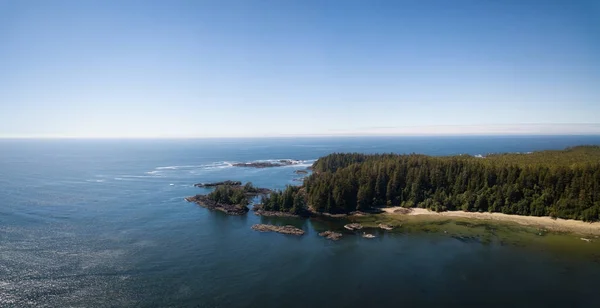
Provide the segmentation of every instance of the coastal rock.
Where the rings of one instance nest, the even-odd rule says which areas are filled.
[[[232,166],[239,167],[264,168],[277,167],[299,164],[301,162],[297,161],[288,159],[283,159],[285,160],[279,160],[275,162],[264,162],[260,161],[256,162],[238,163],[231,164],[234,165]]]
[[[259,216],[272,217],[299,217],[301,216],[285,212],[275,211],[274,211],[254,210],[255,214],[255,215]]]
[[[393,226],[385,224],[380,223],[378,226],[379,226],[379,228],[386,230],[393,230]]]
[[[244,190],[245,195],[249,197],[251,197],[261,195],[266,195],[271,193],[272,191],[271,189],[265,188],[259,188],[255,187],[250,190]],[[242,186],[241,188],[243,188]]]
[[[304,234],[303,230],[290,225],[282,226],[271,225],[265,224],[256,224],[251,227],[251,228],[256,231],[263,232],[275,232],[284,234],[297,235],[299,236]]]
[[[259,216],[272,217],[309,217],[310,213],[307,212],[302,214],[303,215],[293,214],[288,212],[276,211],[268,211],[263,209],[263,205],[261,204],[255,204],[252,209],[255,213],[255,215]]]
[[[327,231],[319,233],[319,236],[321,236],[334,241],[338,240],[343,236],[341,235],[343,234],[332,231]]]
[[[376,236],[372,234],[364,233],[363,233],[362,237],[365,238],[375,238]]]
[[[209,188],[223,186],[228,186],[234,189],[239,189],[243,190],[244,194],[249,197],[253,197],[259,195],[264,195],[269,194],[273,191],[267,188],[263,188],[255,187],[251,185],[249,187],[248,185],[242,186],[242,181],[236,181],[226,180],[228,181],[209,183],[198,183],[193,185],[196,187],[205,188]]]
[[[242,205],[234,205],[218,203],[210,199],[205,195],[196,195],[196,196],[185,198],[185,200],[189,202],[193,202],[201,206],[211,210],[216,210],[221,211],[229,215],[242,215],[246,214],[249,210],[248,206]]]
[[[299,174],[308,174],[308,171],[307,170],[303,170],[299,169],[301,170],[295,170],[294,173]]]
[[[228,180],[226,181],[210,183],[199,183],[193,185],[196,187],[207,187],[226,186],[241,186],[242,182],[240,181],[234,181]]]
[[[344,225],[344,229],[345,228],[352,231],[357,230],[359,230],[363,228],[363,226],[361,224],[357,223],[350,223],[352,224],[348,224]]]

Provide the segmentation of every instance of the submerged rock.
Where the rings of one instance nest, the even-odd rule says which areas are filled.
[[[319,236],[321,236],[331,240],[338,240],[343,236],[341,235],[343,234],[332,231],[327,231],[319,233]]]
[[[256,224],[251,227],[251,228],[256,231],[265,232],[275,232],[285,234],[298,235],[302,235],[305,233],[303,230],[290,225],[282,226],[271,225],[265,224]]]

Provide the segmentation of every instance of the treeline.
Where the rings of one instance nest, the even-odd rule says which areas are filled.
[[[307,212],[306,199],[301,187],[288,185],[283,191],[274,191],[270,194],[261,198],[262,209],[266,211],[277,211],[286,212],[298,215],[301,215]]]
[[[247,196],[256,193],[260,191],[258,188],[254,187],[252,183],[248,181],[244,186],[234,185],[219,185],[211,192],[206,196],[211,200],[221,204],[236,205],[243,205],[245,206],[249,204],[249,201]]]
[[[356,153],[348,154],[335,153],[319,159],[314,165],[315,173],[308,177],[301,188],[291,186],[263,200],[271,210],[298,211],[303,204],[315,212],[341,213],[387,206],[420,207],[438,211],[456,210],[500,212],[509,214],[558,217],[591,221],[600,221],[600,148],[596,146],[585,146],[559,151],[546,151],[527,154],[503,154],[480,158],[469,156],[434,157],[414,154],[404,155],[391,154],[369,155]]]

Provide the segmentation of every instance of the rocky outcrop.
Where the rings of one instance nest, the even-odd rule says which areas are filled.
[[[308,174],[308,171],[306,170],[298,169],[300,170],[295,170],[294,173],[299,174]]]
[[[196,195],[196,196],[185,198],[185,200],[189,202],[193,202],[201,206],[211,210],[216,210],[221,211],[229,215],[243,215],[247,213],[249,209],[246,205],[242,205],[238,204],[237,205],[227,204],[218,203],[210,199],[205,195]]]
[[[242,182],[240,181],[236,181],[226,180],[228,181],[209,183],[198,183],[193,185],[196,187],[207,187],[226,186],[241,186]]]
[[[285,159],[283,160],[279,160],[275,162],[254,162],[240,163],[236,163],[232,164],[233,166],[238,167],[264,168],[277,167],[292,165],[298,164],[300,162],[293,160]]]
[[[297,235],[299,236],[304,234],[305,232],[303,230],[290,225],[282,226],[271,225],[265,224],[256,224],[251,227],[251,228],[256,231],[263,232],[275,232],[284,234]]]
[[[255,215],[259,216],[272,217],[299,217],[301,216],[285,212],[276,211],[272,211],[256,210],[255,213]]]
[[[271,193],[272,191],[271,189],[265,188],[254,188],[251,190],[244,190],[245,195],[251,197],[259,195],[266,195]]]
[[[393,226],[381,223],[377,226],[379,226],[379,228],[386,230],[393,230]]]
[[[242,186],[242,181],[234,181],[228,180],[226,181],[210,183],[198,183],[193,185],[196,187],[205,188],[209,188],[223,186],[228,186],[234,189],[238,189],[243,190],[244,194],[249,197],[253,197],[259,195],[263,195],[270,194],[273,190],[266,188],[262,188],[251,186],[253,185],[247,186]]]
[[[363,228],[363,226],[361,224],[357,223],[350,223],[352,224],[348,224],[344,225],[344,229],[345,228],[352,231],[357,230],[359,230]]]
[[[338,240],[343,236],[341,235],[343,234],[332,231],[327,231],[319,233],[319,236],[321,236],[331,240]]]
[[[277,211],[268,211],[263,209],[263,205],[261,204],[255,204],[252,209],[255,213],[255,215],[259,216],[272,217],[310,217],[311,213],[307,211],[307,212],[303,213],[300,215],[287,212]]]

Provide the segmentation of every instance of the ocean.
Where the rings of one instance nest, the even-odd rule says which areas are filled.
[[[493,152],[525,152],[587,144],[600,144],[600,136],[489,136],[481,137],[353,137],[173,140],[0,140],[0,307],[319,307],[412,306],[427,307],[456,306],[589,307],[597,305],[600,276],[600,256],[583,257],[571,255],[567,249],[559,252],[494,242],[466,241],[435,233],[383,234],[375,239],[347,236],[334,243],[316,235],[326,222],[288,218],[284,221],[307,231],[302,237],[252,231],[250,225],[277,220],[253,215],[229,216],[184,201],[184,197],[209,191],[193,187],[194,183],[227,180],[251,181],[255,186],[276,189],[299,183],[295,169],[304,169],[319,157],[334,152],[454,154],[485,154]],[[260,169],[233,167],[231,163],[292,158],[302,162],[298,165]]]

